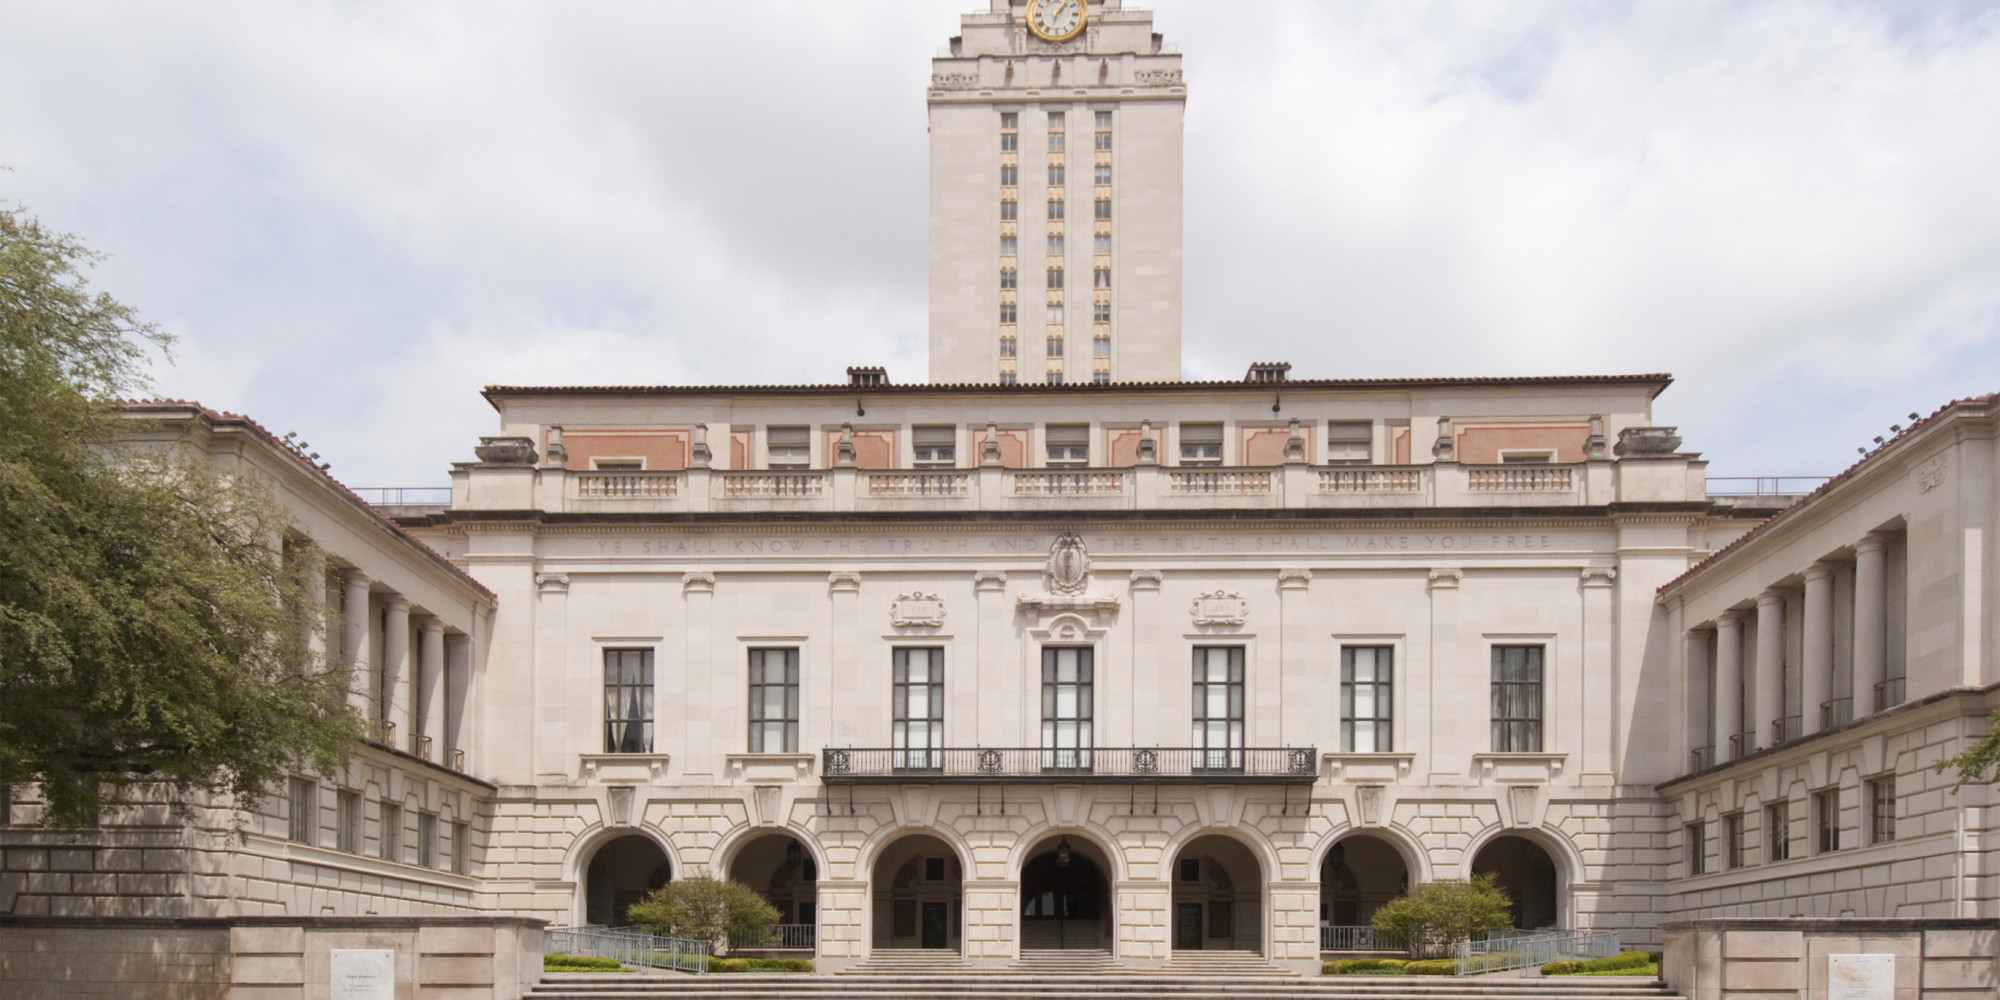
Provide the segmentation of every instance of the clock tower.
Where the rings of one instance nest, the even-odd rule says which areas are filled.
[[[1182,234],[1182,132],[1186,93],[1179,55],[1166,49],[1148,11],[1125,8],[1121,0],[991,0],[988,11],[963,16],[961,33],[935,61],[928,95],[930,146],[930,381],[953,383],[1091,383],[1172,381],[1180,378]]]

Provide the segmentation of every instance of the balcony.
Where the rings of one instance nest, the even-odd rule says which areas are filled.
[[[1245,748],[1222,750],[1159,747],[1064,749],[1024,748],[948,748],[925,750],[886,748],[825,748],[822,753],[821,781],[830,784],[988,784],[1015,783],[1192,784],[1310,784],[1317,780],[1319,756],[1315,748]]]

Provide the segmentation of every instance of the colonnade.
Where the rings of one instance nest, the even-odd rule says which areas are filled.
[[[376,593],[374,581],[355,569],[341,574],[341,656],[354,666],[349,701],[374,727],[373,738],[382,744],[461,771],[465,769],[466,736],[464,718],[470,684],[471,650],[470,635],[447,626],[441,618],[413,609],[408,599],[393,591]],[[416,627],[415,674],[409,677],[413,621]],[[379,661],[375,631],[380,627]]]
[[[1800,572],[1688,630],[1686,652],[1688,677],[1702,677],[1713,667],[1707,728],[1697,724],[1690,737],[1697,769],[1844,724],[1854,718],[1885,709],[1903,701],[1901,678],[1889,678],[1889,609],[1888,550],[1896,536],[1874,531],[1851,545],[1853,572],[1851,631],[1842,637],[1837,631],[1836,571],[1845,568],[1846,557],[1830,556],[1816,561]],[[1851,670],[1844,695],[1837,674],[1836,642],[1844,638],[1851,648]],[[1796,660],[1788,660],[1787,609],[1795,606],[1801,614]],[[1791,698],[1786,675],[1795,662],[1798,669],[1796,699]],[[1746,650],[1746,626],[1754,627],[1754,644]],[[1794,699],[1798,707],[1795,715],[1787,706]]]

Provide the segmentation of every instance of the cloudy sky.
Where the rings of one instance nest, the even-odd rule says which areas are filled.
[[[977,0],[678,3],[129,2],[0,0],[0,194],[110,255],[95,279],[181,338],[156,388],[303,434],[350,485],[434,485],[496,421],[476,389],[486,383],[837,382],[846,364],[885,363],[898,381],[924,377],[926,85],[931,57]],[[1291,360],[1298,375],[1344,377],[1674,372],[1656,412],[1724,475],[1830,474],[1907,413],[2000,387],[2000,11],[1994,2],[1320,2],[1156,0],[1157,26],[1185,55],[1189,91],[1185,306],[1187,378],[1239,378],[1250,360]]]

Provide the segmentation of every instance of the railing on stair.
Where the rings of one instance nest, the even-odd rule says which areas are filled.
[[[638,929],[585,926],[581,927],[550,928],[545,931],[544,952],[548,954],[563,954],[612,958],[625,964],[703,974],[709,972],[713,948],[712,942],[662,937]]]
[[[754,947],[768,949],[812,950],[815,946],[816,938],[816,924],[773,924],[768,926],[766,938]]]
[[[1581,932],[1556,929],[1489,932],[1484,940],[1458,942],[1455,955],[1455,976],[1474,975],[1535,967],[1563,959],[1591,959],[1615,956],[1620,952],[1619,935],[1615,931]]]

